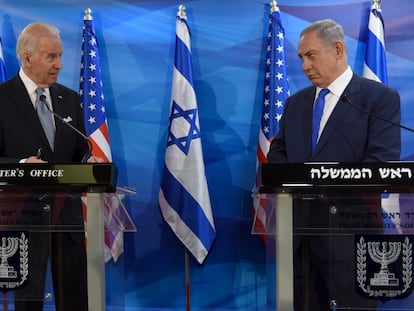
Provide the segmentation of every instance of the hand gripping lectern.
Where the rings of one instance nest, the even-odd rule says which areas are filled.
[[[259,185],[254,194],[255,216],[252,233],[266,237],[266,260],[268,280],[267,293],[267,310],[287,311],[320,310],[414,310],[413,277],[414,187],[414,162],[393,162],[389,163],[360,163],[354,164],[338,163],[262,164],[260,168]]]
[[[0,288],[3,293],[3,310],[7,310],[9,305],[18,305],[40,301],[45,305],[49,302],[63,306],[71,302],[55,296],[54,288],[62,288],[61,293],[71,292],[74,307],[77,300],[88,301],[88,311],[105,311],[104,221],[107,215],[114,216],[117,212],[111,211],[111,206],[105,203],[105,194],[116,193],[116,167],[108,162],[98,164],[0,164]],[[83,283],[87,290],[79,291],[87,294],[87,299],[76,296]],[[86,249],[86,266],[84,260],[76,261]],[[65,245],[64,249],[56,248],[56,245]],[[128,231],[121,225],[117,230]],[[84,280],[76,287],[77,279]],[[50,272],[51,265],[57,269]],[[47,280],[53,277],[53,282]],[[67,267],[71,267],[69,272]]]

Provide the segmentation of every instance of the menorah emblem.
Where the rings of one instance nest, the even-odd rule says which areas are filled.
[[[374,278],[371,278],[370,283],[371,286],[399,286],[399,279],[395,278],[395,274],[389,272],[388,265],[396,261],[400,255],[401,251],[401,242],[388,242],[388,248],[387,246],[387,242],[368,242],[368,252],[372,260],[377,263],[381,265],[379,272],[374,274]]]
[[[377,299],[383,302],[393,299],[400,299],[405,298],[411,295],[413,291],[413,248],[414,236],[410,235],[355,235],[355,279],[358,293],[362,296],[368,299]],[[381,266],[378,272],[378,264]]]
[[[15,254],[18,248],[19,244],[19,238],[15,237],[2,237],[2,243],[0,247],[0,256],[1,260],[0,265],[0,278],[16,278],[18,273],[14,270],[12,266],[9,266],[7,259]]]

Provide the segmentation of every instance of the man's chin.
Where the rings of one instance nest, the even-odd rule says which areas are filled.
[[[57,77],[57,76],[50,79],[49,79],[48,83],[49,81],[49,85],[51,85],[57,82]]]

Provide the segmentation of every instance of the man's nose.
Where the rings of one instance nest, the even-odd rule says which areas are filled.
[[[60,57],[59,59],[57,59],[54,66],[56,67],[54,68],[61,69],[63,67],[62,62]]]
[[[311,67],[311,63],[309,61],[303,60],[302,63],[302,69],[304,72],[308,71]]]

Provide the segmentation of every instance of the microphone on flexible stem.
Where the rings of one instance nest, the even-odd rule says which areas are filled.
[[[87,141],[88,147],[88,151],[87,151],[82,159],[81,163],[86,163],[92,153],[92,144],[89,140],[86,135],[85,135],[71,124],[65,120],[59,115],[52,110],[49,106],[46,101],[46,97],[43,93],[39,98],[40,100],[47,108],[53,115],[73,130],[85,140]]]
[[[368,111],[363,110],[363,109],[356,105],[348,98],[346,94],[342,94],[340,98],[340,101],[345,102],[349,104],[354,108],[362,113],[375,118],[383,121],[392,125],[402,128],[411,132],[414,132],[414,129],[408,127],[398,123],[392,121],[381,117]]]

